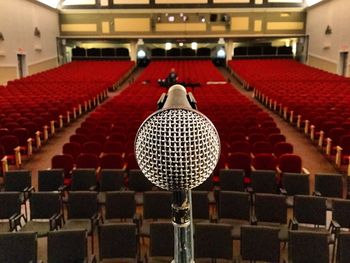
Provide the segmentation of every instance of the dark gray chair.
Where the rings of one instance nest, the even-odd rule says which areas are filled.
[[[61,192],[65,190],[66,188],[64,184],[64,170],[62,169],[48,169],[46,170],[39,170],[38,173],[38,191],[57,191]]]
[[[240,240],[240,229],[242,225],[250,225],[251,213],[251,204],[250,197],[249,193],[245,192],[224,191],[220,191],[219,195],[218,210],[217,216],[219,224],[220,223],[230,224],[232,227],[232,238],[236,240]]]
[[[47,244],[47,253],[48,263],[66,263],[87,262],[88,257],[87,242],[87,235],[86,231],[81,229],[75,230],[66,230],[52,231],[48,233]]]
[[[139,252],[137,238],[137,228],[135,224],[131,223],[115,223],[111,224],[104,224],[99,226],[99,252],[100,262],[104,262],[103,259],[123,259],[123,263],[127,259],[132,259],[135,263],[139,257]]]
[[[294,196],[297,195],[309,195],[310,193],[310,185],[309,176],[308,174],[290,173],[283,173],[282,176],[282,187],[281,192],[286,195],[287,195],[287,200],[286,200],[288,207],[293,207],[294,205]]]
[[[72,174],[71,191],[97,191],[97,187],[96,170],[91,168],[81,168],[77,169],[72,169]]]
[[[243,260],[250,260],[250,262],[260,261],[273,262],[280,262],[280,245],[279,234],[280,230],[279,228],[264,226],[242,226],[241,231],[241,241],[240,246],[241,256]]]
[[[319,174],[315,174],[315,194],[319,196],[327,197],[326,204],[328,210],[332,210],[332,204],[334,199],[336,198],[341,199],[343,195],[343,182],[342,175],[338,174],[325,174],[317,173]]]
[[[67,219],[63,229],[69,230],[76,229],[82,229],[86,230],[88,235],[91,236],[91,241],[92,253],[94,246],[94,231],[100,220],[99,208],[97,198],[97,193],[89,191],[79,191],[75,192],[69,192],[69,200],[67,206]]]
[[[340,232],[337,238],[337,255],[336,262],[339,263],[348,263],[350,258],[350,249],[349,251],[350,243],[350,233],[348,232],[342,232],[341,234]]]
[[[165,191],[148,191],[144,193],[143,217],[140,231],[140,235],[149,237],[150,231],[150,223],[154,221],[171,222],[172,214],[171,215],[172,209],[171,211],[172,199],[172,193]]]
[[[254,170],[256,171],[251,171],[251,185],[253,192],[258,193],[268,193],[277,194],[278,192],[278,187],[276,183],[276,171],[262,170]]]
[[[294,197],[293,218],[291,224],[293,230],[311,230],[324,231],[328,232],[328,229],[326,229],[326,211],[327,213],[326,204],[326,200],[324,197],[310,196],[297,195]],[[301,223],[304,226],[300,226]]]
[[[152,222],[150,225],[150,238],[149,255],[144,257],[146,262],[153,261],[157,261],[157,259],[162,259],[167,261],[171,261],[174,257],[174,225],[170,222]]]
[[[18,232],[14,233],[0,233],[0,262],[5,263],[17,263],[37,262],[37,237],[35,232]]]
[[[144,201],[143,196],[144,192],[153,190],[156,188],[155,185],[150,182],[144,175],[141,170],[137,169],[130,169],[128,175],[128,181],[129,189],[136,192],[135,199],[136,197],[136,204],[138,205],[142,205]]]
[[[53,230],[62,225],[62,220],[63,220],[61,207],[61,199],[59,193],[51,192],[39,192],[35,193],[32,193],[30,199],[30,220],[20,229],[23,231],[36,232],[38,237],[48,236],[47,235],[48,232]]]
[[[309,231],[290,231],[289,235],[288,250],[288,262],[293,263],[329,263],[329,252],[328,237],[328,233],[315,232]]]
[[[18,192],[0,192],[0,232],[11,232],[18,229],[19,226],[20,228],[21,221],[21,217],[23,217],[23,215],[21,215],[21,208],[20,193]]]
[[[136,213],[135,191],[115,191],[113,192],[106,192],[105,213],[105,223],[128,222],[134,222],[138,228],[139,224],[139,218]]]
[[[98,200],[100,204],[105,204],[106,194],[107,191],[118,191],[123,189],[124,187],[124,178],[125,170],[123,169],[102,169],[100,173],[100,184],[98,196]]]
[[[194,191],[207,191],[208,193],[208,198],[209,204],[214,205],[216,204],[216,200],[215,193],[216,195],[216,190],[214,187],[213,175],[212,175],[206,179],[203,183],[196,187],[191,190]]]
[[[25,220],[27,220],[28,216],[27,207],[26,203],[30,196],[31,192],[33,192],[34,188],[31,184],[31,171],[27,170],[11,170],[13,171],[8,171],[5,173],[4,180],[4,191],[16,192],[20,192],[20,196],[21,204],[24,205],[25,211]]]
[[[231,225],[227,224],[213,223],[199,223],[194,225],[194,256],[196,262],[206,258],[213,259],[221,259],[232,260],[233,256],[233,248],[231,234]]]
[[[208,222],[211,220],[209,210],[209,205],[208,192],[206,191],[191,191],[192,195],[192,217],[195,223],[196,222],[200,222],[204,221]]]
[[[278,233],[280,241],[287,242],[288,240],[287,210],[286,197],[282,195],[267,194],[259,193],[255,194],[254,217],[253,222],[259,225],[268,226],[273,226],[279,228],[279,233]]]
[[[222,169],[219,171],[219,175],[220,189],[226,191],[243,191],[245,190],[244,181],[244,177],[245,173],[244,170],[238,169]]]

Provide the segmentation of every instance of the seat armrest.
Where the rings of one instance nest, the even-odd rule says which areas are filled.
[[[55,228],[57,231],[58,227],[61,228],[62,228],[64,220],[63,215],[62,213],[57,213],[59,214],[56,214],[54,219],[55,221]]]
[[[251,217],[251,223],[250,221],[251,225],[257,225],[258,223],[258,221],[255,215]]]
[[[97,263],[97,260],[95,255],[91,255],[92,257],[90,263]]]
[[[17,214],[13,214],[9,219],[10,229],[11,231],[16,230],[17,232],[17,226],[21,227],[22,226],[21,223],[21,219],[22,217],[25,222],[26,220],[23,214],[21,214],[15,213]]]
[[[294,218],[290,219],[288,226],[288,229],[293,230],[298,230],[298,223],[297,219],[293,217]]]
[[[341,227],[339,223],[335,220],[331,220],[330,227],[329,225],[329,230],[330,230],[332,234],[338,234],[340,231]]]
[[[62,185],[60,186],[59,186],[58,190],[59,192],[63,192],[67,190],[67,185]]]
[[[315,196],[321,197],[323,195],[318,191],[314,191],[313,194]]]
[[[91,223],[94,225],[98,225],[101,219],[101,215],[98,213],[94,214],[91,218]]]
[[[89,187],[89,191],[97,191],[98,186],[96,185],[92,185],[94,186]]]
[[[303,167],[302,168],[302,173],[308,175],[310,175],[310,171],[307,169]]]
[[[279,188],[280,193],[283,195],[287,196],[287,192],[286,189],[282,188]]]

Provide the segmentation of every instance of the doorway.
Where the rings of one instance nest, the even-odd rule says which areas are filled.
[[[22,78],[26,76],[27,75],[26,60],[26,55],[24,54],[17,54],[17,62],[18,74],[18,78]]]
[[[346,52],[340,52],[339,63],[339,73],[340,75],[345,77],[347,76],[348,66],[348,51],[344,51]]]

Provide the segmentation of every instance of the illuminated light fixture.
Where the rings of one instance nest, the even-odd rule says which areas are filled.
[[[187,17],[189,16],[185,15],[182,17],[183,22],[187,22],[189,18]]]
[[[137,45],[144,45],[144,42],[142,38],[139,38],[137,42]]]
[[[185,15],[182,13],[180,13],[179,16],[182,17]]]
[[[146,52],[145,51],[141,49],[141,51],[140,49],[137,53],[137,57],[138,59],[142,59],[146,57]]]
[[[181,41],[179,44],[180,48],[181,47],[184,45]]]
[[[224,38],[219,38],[218,43],[218,44],[223,45],[225,44],[225,42]]]
[[[172,48],[172,44],[170,42],[166,42],[168,43],[165,43],[165,50],[170,50]]]
[[[291,13],[282,13],[281,12],[280,17],[290,17],[291,15]]]
[[[323,0],[306,0],[306,4],[307,6],[311,6],[316,4],[322,1]]]
[[[193,50],[197,50],[198,46],[198,43],[197,42],[193,42],[191,43],[191,47]]]
[[[226,57],[226,53],[224,49],[219,49],[217,52],[217,57],[220,58],[225,58]]]
[[[200,19],[201,22],[204,23],[206,22],[206,20],[204,16],[201,16]]]
[[[168,16],[168,22],[174,22],[175,21],[175,17],[173,16]]]
[[[44,4],[53,8],[57,8],[60,1],[61,0],[37,0],[40,2]]]

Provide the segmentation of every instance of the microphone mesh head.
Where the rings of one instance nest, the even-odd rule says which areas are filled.
[[[209,119],[205,116],[197,111],[191,109],[171,108],[158,111],[153,114],[146,119],[139,129],[135,141],[135,155],[140,168],[145,176],[153,183],[162,189],[171,190],[186,190],[194,188],[204,182],[212,173],[215,168],[219,158],[220,152],[220,140],[217,131]]]

